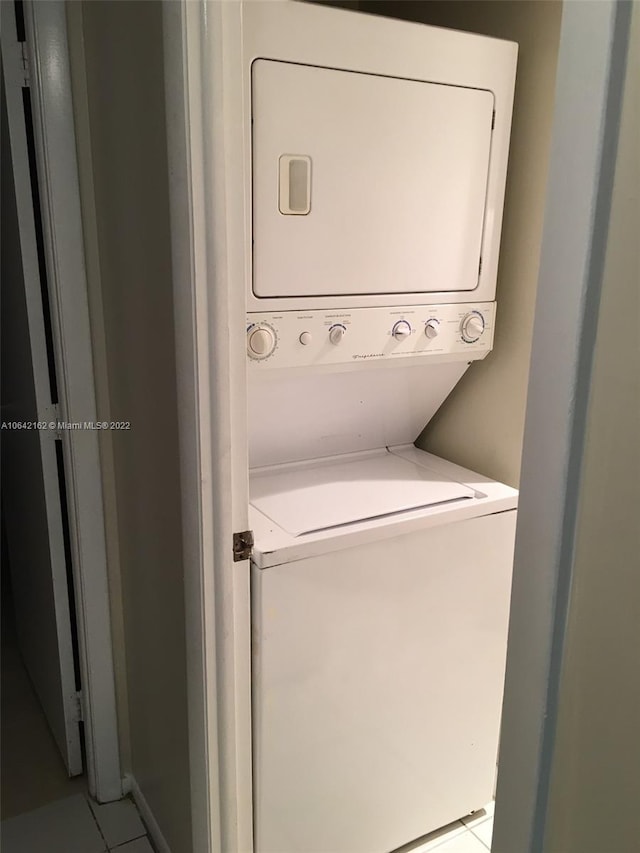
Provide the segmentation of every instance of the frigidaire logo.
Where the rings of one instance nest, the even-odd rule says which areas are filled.
[[[354,359],[366,359],[383,357],[385,355],[382,353],[373,353],[369,354],[356,354],[351,357]]]

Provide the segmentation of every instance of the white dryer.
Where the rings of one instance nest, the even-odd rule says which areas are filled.
[[[252,564],[254,800],[255,853],[386,853],[486,803],[492,796],[496,762],[517,497],[516,491],[416,449],[413,442],[473,361],[485,358],[492,349],[496,316],[495,289],[517,50],[512,43],[302,3],[243,3],[242,39],[248,220],[247,345],[249,385],[250,518],[255,541]]]

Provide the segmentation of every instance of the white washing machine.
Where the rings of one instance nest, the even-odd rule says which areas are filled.
[[[252,478],[252,522],[257,544],[252,570],[255,805],[256,850],[264,853],[373,853],[393,850],[490,802],[494,787],[505,660],[517,492],[406,445],[315,462],[254,471]]]
[[[512,43],[307,4],[244,3],[242,41],[247,131],[244,151],[250,207],[251,280],[247,284],[247,343],[249,386],[250,516],[254,539],[252,578],[255,850],[259,853],[387,853],[487,803],[493,792],[504,669],[517,492],[415,448],[413,442],[473,361],[485,358],[492,349],[496,316],[495,289],[517,50]]]

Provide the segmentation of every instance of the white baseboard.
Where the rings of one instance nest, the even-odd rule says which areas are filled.
[[[123,780],[123,786],[125,793],[130,793],[140,813],[142,819],[148,831],[148,833],[158,853],[171,853],[170,847],[163,835],[150,807],[135,778],[128,773]]]

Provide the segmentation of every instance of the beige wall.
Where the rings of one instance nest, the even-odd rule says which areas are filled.
[[[103,2],[68,3],[74,95],[99,415],[101,419],[131,421],[131,430],[104,435],[101,450],[105,492],[111,603],[124,769],[135,778],[173,852],[184,853],[191,849],[185,639],[174,341],[162,41],[162,14],[160,2]]]
[[[636,853],[640,843],[640,731],[640,500],[637,493],[640,474],[640,256],[640,5],[635,3],[631,52],[628,66],[601,306],[599,315],[589,408],[574,567],[560,696],[560,707],[551,785],[546,853]]]
[[[549,0],[470,0],[390,2],[360,2],[361,10],[382,13],[446,27],[467,30],[518,42],[520,46],[497,295],[498,308],[495,349],[486,361],[474,364],[421,436],[419,446],[516,487],[519,478],[533,318],[543,220],[554,97],[555,77],[562,3]]]

